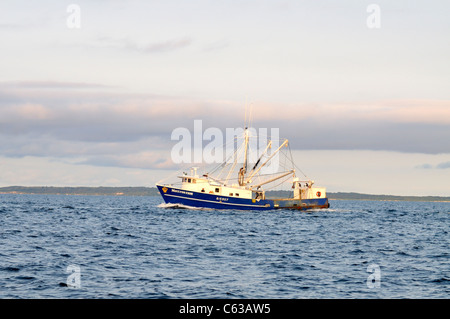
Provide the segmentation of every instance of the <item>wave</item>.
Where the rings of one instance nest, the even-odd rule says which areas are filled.
[[[180,209],[199,210],[212,210],[214,209],[201,207],[196,207],[180,204],[175,204],[163,203],[158,205],[155,207],[166,209]]]
[[[312,208],[304,210],[306,212],[319,212],[323,213],[332,212],[343,213],[352,212],[352,210],[348,210],[339,208]]]
[[[450,281],[450,279],[445,277],[441,277],[443,278],[439,278],[432,281],[432,282],[437,283],[445,283]]]

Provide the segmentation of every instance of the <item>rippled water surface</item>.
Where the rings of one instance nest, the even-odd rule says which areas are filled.
[[[164,207],[160,197],[0,195],[0,298],[446,298],[450,297],[450,247],[449,224],[450,203],[359,201],[331,201],[331,209],[305,212],[283,210],[263,212],[196,210]],[[71,274],[67,268],[80,270]]]

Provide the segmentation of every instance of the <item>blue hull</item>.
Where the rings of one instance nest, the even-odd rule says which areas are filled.
[[[260,200],[240,198],[225,196],[220,196],[213,194],[203,193],[183,190],[183,189],[166,186],[157,185],[158,188],[165,202],[169,204],[179,204],[187,206],[204,208],[221,209],[254,210],[288,209],[298,209],[329,208],[328,198],[308,199],[299,200],[289,199],[270,199]]]

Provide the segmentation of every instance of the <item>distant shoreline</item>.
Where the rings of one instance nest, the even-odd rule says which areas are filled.
[[[159,192],[156,187],[64,187],[42,186],[29,187],[21,186],[11,186],[7,187],[0,187],[0,194],[12,194],[35,195],[73,195],[84,196],[88,195],[97,196],[159,196]],[[386,195],[377,195],[348,192],[335,192],[337,193],[328,192],[327,195],[330,200],[363,200],[386,201],[415,201],[438,202],[450,202],[450,197],[438,196],[408,196]],[[268,191],[266,194],[268,198],[279,197],[289,197],[291,191]]]

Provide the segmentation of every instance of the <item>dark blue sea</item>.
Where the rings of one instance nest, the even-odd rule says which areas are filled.
[[[32,195],[0,195],[0,298],[195,298],[264,298],[287,299],[296,298],[450,298],[450,203],[434,202],[352,201],[348,200],[332,201],[330,209],[306,211],[269,211],[265,212],[198,210],[165,207],[160,197]]]

